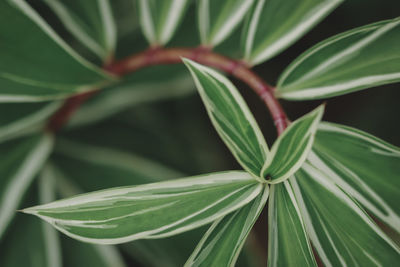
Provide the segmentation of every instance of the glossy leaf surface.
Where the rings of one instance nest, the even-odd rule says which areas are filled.
[[[280,135],[272,147],[271,152],[263,168],[262,172],[263,176],[271,183],[278,183],[287,179],[295,173],[302,165],[311,149],[318,124],[322,117],[324,110],[324,106],[321,106],[300,118],[294,122],[286,129],[282,135]]]
[[[164,45],[171,39],[177,28],[186,10],[186,8],[190,0],[138,0],[138,6],[139,16],[142,30],[147,40],[154,45]]]
[[[106,82],[110,78],[97,68],[81,58],[64,43],[46,23],[24,0],[0,1],[0,35],[2,47],[0,54],[0,102],[21,101],[34,101],[60,97],[77,92],[86,91]]]
[[[185,59],[183,60],[191,72],[196,84],[201,97],[213,124],[222,139],[243,168],[255,176],[259,177],[268,152],[268,148],[263,136],[255,120],[248,107],[239,93],[232,83],[222,75],[211,69],[203,66],[192,61]]]
[[[226,39],[239,24],[243,19],[246,13],[250,8],[254,1],[254,0],[200,0],[198,4],[198,21],[201,40],[203,44],[213,46],[217,45]]]
[[[313,151],[309,158],[320,169],[330,175],[331,179],[366,208],[370,212],[379,219],[389,225],[398,232],[400,232],[400,208],[398,204],[400,200],[400,181],[399,177],[400,169],[400,149],[364,132],[345,126],[329,123],[322,123],[319,127],[314,144]]]
[[[23,135],[30,131],[34,130],[41,125],[61,106],[61,102],[51,102],[47,103],[4,103],[0,105],[0,142]]]
[[[55,13],[69,32],[86,47],[104,61],[108,60],[113,56],[116,43],[116,28],[109,0],[93,0],[89,1],[69,0],[45,0],[46,3]]]
[[[109,189],[81,195],[40,206],[25,209],[24,212],[36,215],[50,223],[59,230],[70,236],[83,241],[110,244],[121,243],[143,238],[155,238],[168,236],[196,228],[213,221],[239,208],[253,200],[260,192],[262,186],[248,174],[244,172],[233,171],[144,185]]]
[[[0,239],[6,228],[14,216],[27,189],[47,158],[51,151],[53,141],[51,136],[44,135],[37,135],[18,139],[1,144],[0,149],[0,228]]]
[[[283,183],[272,185],[270,190],[269,209],[268,219],[269,221],[268,226],[269,232],[268,236],[269,240],[268,249],[269,249],[268,266],[272,267],[275,266],[317,266],[311,248],[305,229],[302,217],[293,190],[288,181],[284,181]]]
[[[266,203],[269,192],[269,187],[265,186],[264,191],[255,199],[247,205],[228,215],[214,222],[205,234],[184,266],[235,266],[236,261],[249,233]]]
[[[293,0],[258,0],[255,5],[249,17],[243,36],[243,40],[245,60],[252,64],[258,64],[269,59],[288,47],[300,38],[333,10],[337,6],[343,1],[341,0],[305,0],[301,1]]]
[[[301,169],[296,173],[295,178],[290,180],[307,232],[314,247],[324,265],[329,266],[390,266],[395,265],[400,259],[400,250],[394,243],[373,221],[354,199],[350,196],[331,179],[329,174],[319,168],[311,159],[309,163],[304,163]]]
[[[400,81],[400,36],[400,17],[395,19],[384,21],[357,28],[332,37],[318,44],[307,51],[292,63],[284,72],[278,81],[277,92],[277,96],[291,100],[301,100],[325,98],[340,95],[384,84]]]

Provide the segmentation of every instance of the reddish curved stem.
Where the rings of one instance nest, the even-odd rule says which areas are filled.
[[[245,83],[257,93],[267,106],[272,117],[279,136],[284,131],[288,124],[288,119],[281,105],[275,97],[273,93],[274,88],[269,85],[248,67],[245,62],[232,59],[213,52],[209,49],[204,47],[192,48],[162,48],[156,47],[136,54],[122,60],[114,62],[103,68],[113,74],[119,76],[134,72],[142,68],[154,65],[171,64],[175,64],[182,63],[182,58],[188,58],[201,64],[221,70],[235,77]],[[67,100],[64,105],[51,119],[47,128],[52,131],[58,131],[77,107],[92,95],[82,94],[73,97]]]
[[[245,83],[255,91],[265,103],[269,110],[277,129],[278,135],[282,133],[288,124],[288,119],[283,109],[278,101],[274,96],[273,92],[274,88],[269,85],[265,82],[256,74],[242,61],[234,60],[213,52],[206,48],[200,47],[198,48],[156,48],[150,49],[109,65],[106,69],[110,72],[117,75],[123,75],[151,65],[172,64],[182,63],[181,57],[193,60],[201,64],[216,68],[230,74]]]

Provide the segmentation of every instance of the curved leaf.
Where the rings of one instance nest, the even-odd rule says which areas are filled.
[[[329,123],[322,123],[319,127],[314,144],[313,151],[315,153],[310,154],[310,158],[318,168],[329,174],[333,181],[365,207],[371,213],[400,233],[400,181],[399,177],[400,169],[400,149],[364,132],[345,126]]]
[[[68,0],[45,0],[46,4],[53,10],[66,28],[73,36],[105,62],[112,58],[116,44],[116,28],[115,23],[110,5],[109,0],[94,0],[90,1]]]
[[[138,3],[139,16],[142,30],[147,40],[153,45],[164,45],[171,39],[177,28],[185,12],[190,0],[139,0]]]
[[[324,108],[322,104],[321,106],[292,123],[278,138],[272,147],[271,152],[263,167],[262,173],[262,177],[267,178],[267,181],[272,184],[279,183],[287,179],[295,173],[302,165],[311,149],[318,124],[323,116]]]
[[[258,64],[271,58],[285,49],[300,38],[342,2],[342,0],[304,0],[300,1],[294,0],[258,0],[254,7],[243,34],[243,39],[245,60],[252,64]]]
[[[300,212],[297,201],[294,195],[293,189],[288,181],[284,181],[283,183],[272,185],[270,191],[269,209],[268,220],[269,241],[268,248],[268,266],[289,266],[317,266],[316,261],[315,261]]]
[[[184,58],[184,62],[191,72],[209,116],[218,133],[242,167],[256,177],[259,177],[268,152],[268,147],[258,126],[254,118],[240,94],[231,82],[222,75],[211,69]]]
[[[24,196],[25,192],[51,152],[53,141],[52,137],[48,135],[36,135],[34,136],[26,137],[1,144],[0,149],[0,235],[1,238],[6,228],[14,216],[22,198]]]
[[[392,266],[397,264],[400,259],[400,250],[384,233],[373,221],[352,197],[347,194],[331,179],[330,175],[319,169],[318,164],[314,164],[311,158],[310,163],[304,163],[302,168],[295,174],[295,178],[290,180],[307,232],[313,245],[321,260],[325,266]]]
[[[0,102],[42,100],[62,97],[66,95],[89,90],[105,83],[111,78],[103,72],[80,57],[67,46],[35,11],[24,0],[9,0],[0,2],[0,36],[2,48],[0,52]]]
[[[61,102],[51,102],[49,103],[4,103],[0,105],[0,142],[4,142],[6,140],[17,137],[26,133],[32,130],[36,127],[41,126],[43,122],[48,118],[61,106]]]
[[[400,18],[384,21],[357,28],[332,37],[318,44],[307,51],[292,63],[283,73],[278,82],[276,94],[280,97],[291,100],[297,100],[316,99],[330,97],[340,95],[384,84],[400,81]]]
[[[81,195],[52,203],[23,210],[24,212],[36,215],[50,223],[57,229],[70,236],[82,241],[105,244],[112,244],[121,243],[143,238],[155,238],[173,235],[196,228],[211,222],[247,204],[259,194],[262,186],[246,172],[232,171],[170,181],[137,186],[114,188]]]
[[[185,266],[234,266],[237,260],[248,235],[266,203],[269,193],[269,187],[265,186],[263,192],[255,199],[252,202],[232,213],[227,215],[219,220],[214,222],[205,234],[187,261]]]
[[[198,22],[201,40],[203,45],[212,46],[216,46],[227,38],[243,19],[245,15],[250,8],[254,1],[255,0],[200,0],[198,8]]]

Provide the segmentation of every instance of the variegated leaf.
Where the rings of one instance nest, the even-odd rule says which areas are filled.
[[[282,98],[293,100],[320,99],[344,94],[380,85],[400,81],[400,36],[400,18],[384,21],[357,28],[332,37],[318,44],[307,51],[292,63],[283,73],[278,82],[276,95]]]
[[[286,129],[282,135],[280,135],[272,147],[271,152],[264,165],[262,172],[262,176],[266,178],[269,183],[279,183],[287,179],[295,173],[302,165],[311,149],[318,124],[323,116],[324,106],[322,105],[313,111],[305,115],[294,122]]]
[[[304,0],[300,1],[294,0],[258,0],[255,5],[250,15],[245,28],[242,41],[244,48],[245,60],[252,64],[258,64],[271,58],[285,49],[300,38],[342,2],[342,0]]]
[[[177,28],[185,12],[190,0],[138,0],[138,6],[139,16],[142,30],[147,40],[153,45],[164,45],[171,39]]]
[[[269,187],[265,186],[263,191],[258,197],[248,204],[234,212],[229,214],[213,223],[201,240],[192,254],[184,265],[188,267],[201,266],[234,266],[237,260],[248,235],[253,226],[266,203],[269,193]]]
[[[26,213],[33,214],[52,224],[56,228],[66,234],[82,241],[105,244],[112,244],[121,243],[143,238],[156,238],[169,236],[196,228],[211,222],[245,205],[255,198],[262,191],[262,186],[255,179],[245,172],[231,171],[163,182],[144,185],[109,189],[86,194],[23,210]]]
[[[263,136],[253,116],[240,94],[231,82],[222,75],[211,69],[189,60],[185,59],[183,60],[191,72],[196,84],[201,97],[213,124],[222,139],[243,168],[252,174],[256,177],[260,176],[261,169],[267,156],[268,148]]]

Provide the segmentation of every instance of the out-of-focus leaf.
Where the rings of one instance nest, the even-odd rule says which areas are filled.
[[[18,139],[17,139],[1,144],[0,149],[0,235],[1,238],[5,230],[19,207],[20,202],[27,189],[47,158],[52,148],[53,140],[51,136],[47,135],[36,135]]]
[[[313,148],[313,153],[309,155],[309,160],[319,168],[329,175],[332,180],[360,203],[370,212],[375,216],[390,226],[398,232],[400,232],[400,181],[399,177],[400,171],[400,149],[364,132],[345,126],[329,123],[323,123],[319,126]]]
[[[266,203],[269,192],[269,187],[265,186],[264,190],[258,197],[248,204],[234,212],[229,214],[213,223],[200,241],[196,248],[184,266],[234,266],[237,260],[249,233]]]
[[[0,105],[0,142],[19,136],[28,132],[33,128],[41,126],[43,121],[44,121],[49,117],[60,107],[61,103],[59,102],[53,102],[49,103],[4,103]]]
[[[45,0],[46,4],[56,13],[58,17],[69,32],[78,40],[91,51],[99,57],[105,62],[112,58],[113,56],[116,43],[116,28],[109,0],[93,0],[89,1],[69,0]]]
[[[252,64],[258,64],[269,59],[288,47],[300,38],[333,10],[337,6],[343,1],[341,0],[304,0],[300,1],[296,0],[258,0],[253,9],[247,21],[245,29],[243,33],[243,38],[242,42],[244,47],[245,60]]]
[[[47,266],[52,267],[62,267],[62,262],[61,247],[59,237],[57,231],[49,225],[42,221],[42,228],[45,247],[47,262]],[[55,200],[55,179],[52,174],[47,168],[43,168],[39,178],[39,200],[41,204],[47,203]]]
[[[279,183],[287,179],[295,173],[302,165],[311,149],[318,124],[323,116],[324,106],[321,106],[300,118],[294,122],[286,129],[282,135],[280,135],[272,147],[271,152],[264,165],[262,172],[262,177],[267,178],[269,183]]]
[[[354,199],[335,183],[330,174],[319,168],[318,163],[316,165],[312,159],[308,162],[304,163],[302,167],[295,175],[295,179],[289,179],[303,219],[307,233],[320,259],[325,266],[392,266],[397,264],[400,260],[400,250],[394,243],[374,222]]]
[[[78,92],[86,91],[98,86],[105,84],[110,77],[80,57],[68,47],[33,9],[24,0],[8,0],[0,2],[0,36],[2,49],[0,51],[0,102],[23,101],[36,101],[60,97]]]
[[[50,223],[57,229],[70,236],[82,241],[106,244],[113,244],[131,241],[138,239],[166,237],[196,228],[211,222],[245,205],[255,198],[261,191],[262,185],[247,173],[238,171],[231,171],[169,181],[137,186],[115,188],[89,193],[43,205],[22,210],[27,213],[36,215]]]
[[[316,99],[330,97],[340,95],[384,84],[400,81],[400,18],[375,23],[354,29],[332,37],[318,44],[307,51],[297,59],[287,68],[279,79],[276,94],[280,97],[291,100],[297,100]]]
[[[215,128],[222,139],[243,168],[256,177],[259,177],[268,152],[268,148],[263,136],[251,112],[236,88],[229,80],[222,75],[211,69],[189,60],[185,59],[183,60],[191,72],[210,118]]]
[[[182,97],[195,92],[192,79],[188,75],[186,70],[182,66],[176,65],[174,66],[163,66],[153,67],[145,69],[126,77],[117,84],[103,90],[89,100],[80,107],[68,123],[68,126],[75,127],[94,123],[109,117],[136,105],[150,103],[163,100]]]
[[[269,230],[268,259],[268,266],[285,266],[289,267],[304,266],[317,266],[311,248],[297,202],[292,189],[288,181],[284,181],[283,183],[272,185],[270,191],[268,225]]]
[[[227,38],[243,19],[246,13],[250,8],[254,1],[255,0],[200,0],[198,6],[198,20],[200,35],[203,44],[209,46],[216,46]]]
[[[136,155],[104,147],[99,147],[66,140],[58,140],[55,149],[56,154],[54,158],[57,166],[71,179],[80,185],[81,188],[87,192],[97,190],[120,186],[134,185],[160,181],[161,180],[182,177],[181,173],[166,167],[160,164]]]
[[[140,21],[143,33],[148,41],[153,45],[164,45],[171,39],[183,16],[190,0],[138,0],[138,7]]]

